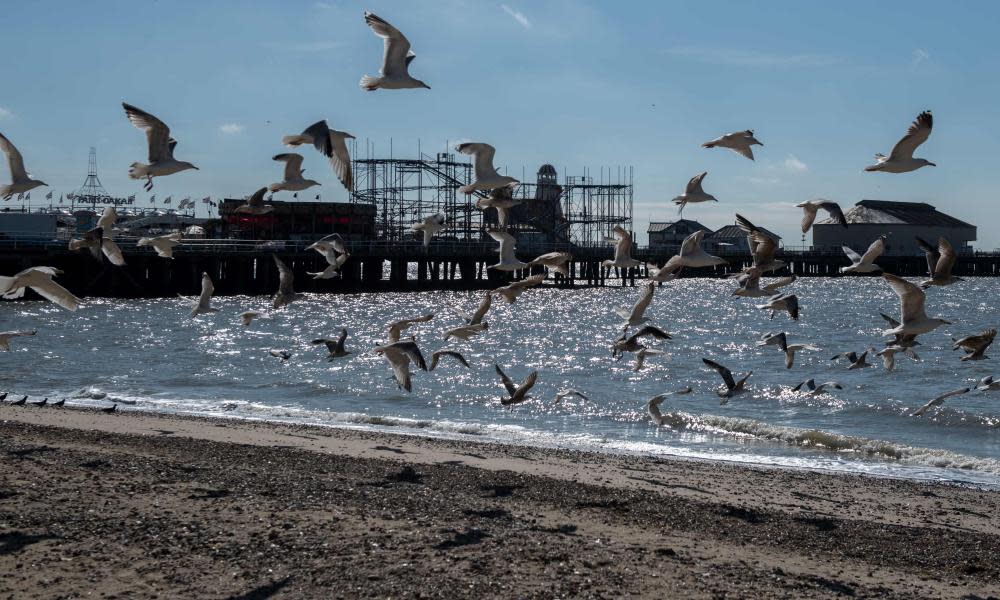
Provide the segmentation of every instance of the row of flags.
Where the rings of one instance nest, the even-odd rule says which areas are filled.
[[[193,208],[196,206],[196,202],[188,197],[179,201],[177,209]],[[64,200],[75,200],[84,196],[73,193],[69,193],[64,196],[60,195],[59,201],[61,204]],[[201,202],[212,207],[217,207],[218,203],[212,199],[209,195],[201,199]],[[29,193],[21,193],[17,195],[17,201],[30,201],[31,194]],[[168,196],[160,202],[164,205],[171,205],[173,200],[172,196]],[[134,204],[136,200],[136,195],[132,193],[127,199],[126,204]],[[50,191],[45,195],[45,199],[51,201],[54,197],[54,193]],[[149,203],[156,205],[156,196],[152,195],[149,199]],[[274,199],[274,191],[268,196],[268,202]],[[316,194],[315,200],[320,200],[320,195]],[[292,197],[298,199],[298,194],[294,193]]]

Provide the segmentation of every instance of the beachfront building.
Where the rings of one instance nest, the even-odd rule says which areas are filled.
[[[976,240],[977,232],[976,226],[936,210],[934,206],[923,203],[886,201],[865,199],[843,213],[850,227],[845,228],[829,218],[815,223],[813,227],[813,247],[818,250],[839,250],[841,246],[848,246],[861,253],[880,235],[888,235],[885,245],[885,255],[907,256],[924,254],[917,245],[915,237],[919,237],[934,245],[939,237],[947,239],[959,254],[972,252],[971,242]]]
[[[680,219],[676,221],[660,222],[650,222],[647,231],[650,249],[658,249],[666,247],[678,247],[690,235],[698,231],[704,231],[711,234],[710,229],[696,221],[687,219]]]

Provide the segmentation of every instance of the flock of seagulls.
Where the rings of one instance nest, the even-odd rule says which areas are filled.
[[[511,195],[519,180],[498,173],[494,164],[496,149],[485,142],[458,144],[456,151],[473,157],[475,181],[458,189],[462,193],[483,195],[475,203],[482,210],[496,210],[499,227],[487,232],[499,245],[499,261],[489,268],[512,272],[540,266],[546,271],[487,292],[472,314],[455,309],[463,324],[443,330],[443,339],[465,341],[489,331],[487,316],[495,296],[503,297],[509,305],[552,274],[568,275],[569,252],[549,252],[526,263],[517,257],[515,238],[505,230],[512,209],[522,202]],[[869,352],[881,357],[887,370],[895,369],[895,356],[900,353],[916,361],[917,338],[950,321],[925,314],[926,289],[962,281],[951,273],[957,255],[943,237],[935,246],[919,239],[927,256],[930,278],[918,285],[886,272],[881,275],[900,300],[900,320],[882,315],[892,327],[882,332],[893,339],[880,351],[843,352],[833,358],[848,360],[850,370],[869,367]],[[707,253],[701,246],[703,230],[687,237],[678,252],[662,266],[648,265],[649,280],[632,308],[616,310],[621,330],[611,345],[613,358],[635,354],[634,371],[642,370],[647,359],[663,352],[646,344],[673,338],[646,316],[657,286],[677,278],[681,270],[725,264],[727,260]],[[762,277],[782,269],[786,263],[776,258],[777,240],[739,214],[735,222],[745,232],[754,263],[736,276],[734,296],[767,299],[756,307],[798,320],[802,311],[797,295],[780,291],[796,282],[794,275],[762,282]],[[128,173],[151,191],[155,179],[199,168],[174,156],[178,143],[163,120],[131,104],[122,103],[128,121],[147,135],[147,163],[132,162]],[[412,367],[433,372],[446,357],[469,369],[470,364],[458,350],[445,348],[434,351],[429,367],[415,336],[403,337],[412,325],[434,320],[435,314],[427,314],[388,323],[385,343],[374,348],[389,364],[399,388],[412,391]],[[385,20],[366,10],[363,20],[384,43],[379,76],[364,75],[359,84],[365,91],[431,88],[409,73],[415,56],[405,35]],[[330,128],[326,120],[319,120],[297,134],[284,136],[280,143],[291,148],[310,146],[324,156],[343,187],[352,191],[354,182],[347,142],[354,135]],[[0,295],[7,299],[22,298],[28,288],[68,311],[78,310],[81,300],[53,280],[61,271],[40,265],[0,279]],[[936,163],[912,155],[929,137],[934,123],[930,111],[922,112],[888,155],[876,154],[876,162],[864,171],[904,174]],[[253,215],[266,214],[274,209],[264,201],[267,191],[302,191],[321,183],[304,177],[303,154],[287,152],[273,156],[274,161],[284,163],[282,180],[257,189],[236,212]],[[114,240],[117,214],[109,207],[94,228],[69,244],[72,250],[88,250],[98,261],[105,257],[114,265],[124,265],[123,254]],[[0,187],[4,200],[46,184],[27,175],[20,151],[0,133],[0,149],[6,155],[12,183]],[[316,279],[335,279],[350,256],[342,239],[335,234],[308,246],[324,257],[328,267],[309,275]],[[712,358],[702,358],[703,364],[717,373],[724,384],[717,392],[723,404],[747,391],[752,370],[737,379],[729,368]],[[500,404],[511,407],[528,401],[539,374],[531,370],[518,385],[496,364],[494,368],[505,392]],[[763,146],[751,129],[727,134],[702,144],[704,148],[725,148],[754,161],[753,146]],[[842,248],[853,264],[840,270],[844,274],[881,272],[876,262],[885,250],[885,236],[875,240],[862,256],[849,247]],[[294,289],[294,274],[280,258],[273,256],[280,280],[271,307],[278,311],[304,297]],[[776,347],[784,354],[786,370],[794,367],[796,352],[821,350],[811,342],[790,343],[785,331],[762,335],[759,345]],[[614,227],[614,256],[602,266],[629,270],[642,264],[631,256],[633,244],[630,232]],[[808,232],[821,209],[845,228],[849,225],[838,203],[817,199],[795,205],[803,210],[802,232]],[[954,348],[966,350],[962,360],[982,361],[997,332],[992,329],[954,341]],[[682,194],[673,199],[681,213],[687,205],[720,201],[702,188],[707,172],[692,177]],[[353,354],[347,348],[348,329],[341,328],[337,337],[312,339],[312,344],[325,347],[328,361],[345,360]],[[202,273],[201,293],[191,307],[191,318],[219,312],[212,304],[214,285],[208,273]],[[446,225],[447,216],[438,212],[412,225],[412,231],[422,233],[425,248]],[[169,260],[183,236],[175,234],[140,239],[138,245],[151,247],[159,256]],[[690,386],[648,399],[645,407],[655,424],[669,424],[659,407],[670,396],[691,393]],[[843,388],[835,381],[818,384],[809,378],[792,389],[817,394]],[[940,395],[912,413],[918,417],[969,387]],[[35,331],[0,331],[0,350],[9,350],[11,338],[37,335]],[[238,315],[245,328],[268,314],[249,309]],[[982,391],[1000,389],[1000,383],[986,377],[976,389]],[[269,354],[285,362],[293,357],[288,350],[272,349]],[[556,403],[570,396],[588,397],[575,389],[559,391]]]

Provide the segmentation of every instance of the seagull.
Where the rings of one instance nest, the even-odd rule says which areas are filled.
[[[854,370],[869,367],[873,366],[865,361],[869,351],[873,351],[873,348],[865,351],[859,356],[854,352],[843,352],[831,358],[831,361],[835,361],[841,358],[846,358],[849,363],[848,370]]]
[[[412,390],[411,377],[409,366],[412,361],[422,370],[427,371],[427,366],[421,353],[416,343],[412,341],[400,341],[394,343],[376,347],[375,351],[385,357],[389,362],[393,370],[394,376],[399,387],[409,392]]]
[[[736,213],[736,225],[747,234],[747,241],[753,260],[753,268],[758,270],[761,274],[780,269],[786,265],[785,261],[775,260],[775,255],[777,251],[777,241],[769,235],[765,233],[744,217]]]
[[[762,288],[760,286],[760,278],[761,274],[759,270],[751,268],[748,272],[740,275],[736,281],[742,286],[733,291],[732,295],[744,297],[773,297],[774,295],[779,294],[778,289],[786,286],[796,281],[797,277],[795,274],[778,279],[769,283]]]
[[[618,224],[613,229],[615,237],[606,237],[603,241],[616,244],[613,260],[605,260],[601,263],[603,267],[611,268],[616,267],[622,269],[627,269],[639,266],[642,263],[632,257],[631,253],[633,246],[633,242],[630,233]]]
[[[920,283],[921,288],[926,289],[932,286],[944,286],[964,280],[951,274],[957,258],[957,256],[953,248],[946,238],[939,237],[936,249],[921,238],[916,237],[917,244],[925,253],[931,278]]]
[[[446,341],[453,337],[467,342],[469,338],[489,329],[489,324],[484,322],[479,324],[459,326],[445,331],[444,340]]]
[[[913,151],[927,140],[931,132],[933,124],[932,116],[930,111],[921,112],[910,126],[906,134],[893,148],[888,158],[881,154],[876,154],[876,164],[865,167],[864,171],[875,171],[891,173],[903,173],[913,171],[925,166],[936,166],[936,164],[921,158],[913,158]]]
[[[720,257],[708,254],[702,249],[700,244],[705,233],[704,229],[693,233],[686,238],[681,246],[679,254],[672,257],[665,265],[664,269],[676,270],[683,267],[689,267],[696,268],[727,264],[728,261]]]
[[[0,148],[6,156],[11,177],[11,185],[0,185],[0,196],[5,200],[9,200],[16,194],[22,194],[41,186],[48,186],[44,182],[32,179],[25,170],[22,156],[18,150],[4,135],[0,133]]]
[[[655,264],[645,263],[647,270],[649,280],[658,283],[663,283],[677,278],[677,274],[676,272],[679,267],[667,268],[666,264],[661,268],[657,268]]]
[[[346,143],[346,139],[356,139],[349,133],[330,129],[326,121],[321,120],[306,128],[301,134],[282,137],[282,143],[288,146],[294,147],[305,144],[312,144],[316,150],[328,158],[333,171],[344,186],[349,191],[353,191],[353,177],[351,167],[351,160]]]
[[[273,205],[268,204],[264,204],[264,197],[268,190],[268,187],[262,187],[252,194],[248,199],[246,203],[237,207],[233,212],[237,214],[245,214],[258,216],[272,212],[274,209]]]
[[[804,388],[809,391],[810,395],[818,395],[824,393],[829,388],[840,390],[844,389],[839,382],[833,381],[824,382],[818,385],[816,384],[814,379],[811,378],[796,385],[792,390],[798,392]]]
[[[365,11],[364,16],[366,23],[377,36],[384,39],[384,46],[382,64],[380,68],[380,77],[375,77],[365,74],[360,81],[361,88],[367,91],[373,91],[379,89],[387,89],[430,88],[427,84],[410,76],[407,69],[415,56],[410,50],[411,45],[407,38],[397,29],[387,22],[371,12]]]
[[[284,190],[296,192],[304,190],[321,184],[314,180],[302,178],[304,171],[301,167],[303,159],[302,155],[295,153],[283,153],[272,156],[272,160],[286,163],[285,164],[283,181],[270,184],[267,189],[272,192]]]
[[[387,337],[389,343],[394,343],[400,341],[401,333],[416,323],[420,323],[427,322],[433,319],[435,315],[434,313],[429,313],[421,316],[407,319],[399,320],[389,323]]]
[[[288,361],[291,357],[291,352],[284,350],[270,349],[269,354],[274,357],[279,358],[283,361]]]
[[[493,293],[504,297],[509,305],[514,303],[521,294],[528,289],[539,285],[545,280],[546,274],[540,274],[531,276],[519,281],[514,282],[506,286],[494,289]]]
[[[193,307],[190,316],[193,317],[201,314],[218,312],[218,309],[211,306],[211,301],[214,290],[214,286],[212,281],[207,272],[203,272],[201,282],[201,292],[198,300]]]
[[[926,413],[930,408],[941,405],[947,398],[967,393],[970,391],[970,388],[964,387],[947,392],[940,395],[931,400],[910,414],[910,416],[920,416]]]
[[[446,220],[446,216],[442,211],[433,215],[424,218],[421,222],[412,224],[410,228],[413,231],[423,231],[423,245],[426,249],[435,235],[444,228]]]
[[[10,405],[13,406],[25,406],[27,402],[28,398],[27,394],[20,399],[20,400],[12,402]]]
[[[551,252],[539,256],[528,263],[528,267],[541,265],[554,272],[560,274],[564,277],[569,278],[569,269],[568,264],[573,258],[569,252]]]
[[[46,396],[43,400],[29,403],[31,404],[38,407],[43,407],[47,405],[48,403],[48,399]]]
[[[470,365],[463,355],[456,351],[446,350],[440,350],[433,353],[430,368],[429,366],[429,371],[433,371],[437,366],[441,358],[445,356],[453,358],[467,368],[471,368]]]
[[[650,398],[646,403],[647,412],[653,421],[658,425],[663,425],[667,422],[660,410],[660,406],[664,400],[673,395],[689,394],[693,390],[689,387],[685,387],[676,391],[658,394]]]
[[[50,404],[51,407],[60,408],[64,406],[66,401],[65,398],[64,398]]]
[[[109,206],[104,209],[101,217],[94,228],[86,232],[81,239],[71,239],[68,245],[69,249],[73,251],[88,248],[96,260],[100,261],[102,252],[114,266],[125,266],[124,256],[119,247],[113,240],[113,229],[118,217],[114,207]]]
[[[620,358],[624,352],[640,352],[645,346],[639,342],[640,338],[648,336],[658,339],[673,339],[668,333],[653,325],[646,325],[631,336],[627,336],[625,331],[616,339],[612,346],[612,356],[615,358]]]
[[[129,177],[133,179],[147,179],[144,187],[147,192],[153,188],[153,177],[166,176],[190,169],[199,170],[191,162],[177,161],[172,154],[178,142],[170,136],[170,131],[166,124],[156,117],[123,101],[122,105],[129,121],[137,128],[146,132],[148,148],[148,156],[149,164],[132,163],[129,172]]]
[[[477,208],[484,211],[489,208],[496,208],[498,216],[498,224],[500,228],[505,228],[508,223],[511,209],[522,204],[522,200],[512,198],[512,187],[506,186],[492,189],[488,197],[477,199],[476,204]]]
[[[337,358],[345,357],[352,353],[346,351],[344,346],[348,333],[346,328],[342,328],[338,338],[334,340],[322,338],[312,340],[312,345],[325,344],[328,351],[328,360],[331,362]]]
[[[524,402],[529,399],[528,392],[535,384],[538,376],[538,370],[530,372],[518,387],[503,371],[498,364],[495,364],[495,370],[499,377],[509,396],[501,398],[501,404],[505,406],[512,406]]]
[[[882,357],[885,369],[890,372],[894,370],[895,366],[895,356],[897,353],[901,353],[915,360],[919,360],[918,355],[913,351],[911,347],[891,346],[887,346],[875,354]]]
[[[752,375],[753,371],[750,371],[739,380],[735,380],[730,370],[724,366],[712,360],[706,358],[702,358],[704,364],[717,371],[722,378],[725,384],[725,390],[719,389],[717,393],[721,399],[720,404],[726,404],[730,398],[745,391],[745,384],[748,378]]]
[[[994,381],[994,376],[987,376],[982,379],[975,389],[978,391],[993,391],[1000,390],[1000,380]]]
[[[562,400],[568,397],[575,396],[585,401],[589,401],[589,398],[587,396],[575,389],[569,388],[565,388],[558,391],[555,397],[553,404],[560,404]]]
[[[0,332],[0,351],[10,351],[10,340],[14,337],[35,336],[37,332],[34,330],[25,330],[23,331],[12,331]]]
[[[100,413],[101,412],[105,414],[112,414],[116,412],[117,412],[117,404],[115,404],[111,407],[100,409]]]
[[[339,234],[333,233],[305,247],[305,251],[314,250],[323,255],[324,255],[330,250],[334,250],[338,253],[347,253],[345,242],[343,238]]]
[[[631,326],[638,326],[649,320],[645,315],[645,313],[651,303],[656,286],[652,281],[645,285],[638,300],[635,303],[631,311],[624,309],[616,309],[614,313],[621,317],[624,321],[623,325],[626,329]]]
[[[495,153],[495,148],[489,144],[481,143],[464,143],[456,146],[456,150],[461,153],[473,156],[474,164],[475,182],[458,188],[458,193],[471,194],[477,190],[491,190],[504,187],[513,187],[521,183],[512,177],[499,175],[493,164],[493,160]]]
[[[873,263],[884,253],[886,236],[883,235],[874,241],[869,247],[863,256],[858,254],[850,248],[846,246],[842,246],[842,250],[852,262],[851,266],[839,268],[841,273],[865,273],[878,272],[882,271],[881,267]]]
[[[793,294],[777,294],[769,299],[767,304],[759,305],[756,307],[762,309],[767,309],[771,310],[771,320],[777,311],[787,311],[793,321],[798,319],[800,309],[797,296]]]
[[[925,292],[916,285],[892,274],[884,273],[883,277],[899,297],[901,306],[901,318],[902,324],[893,329],[884,331],[883,335],[908,334],[918,335],[929,332],[943,324],[951,324],[950,322],[939,318],[928,318],[924,310]]]
[[[636,360],[632,371],[637,372],[643,369],[647,356],[664,354],[664,352],[643,347],[636,352]]]
[[[752,145],[764,145],[756,139],[752,130],[747,130],[728,134],[702,144],[702,148],[716,148],[716,147],[729,149],[751,160],[754,160],[752,149]]]
[[[495,292],[491,290],[485,293],[476,310],[472,315],[470,315],[453,306],[452,309],[469,325],[482,323],[485,316],[491,307],[492,303],[492,299]]]
[[[67,310],[74,311],[78,309],[81,300],[57,283],[51,279],[64,273],[60,269],[45,266],[27,268],[11,277],[0,277],[0,295],[6,299],[16,299],[24,297],[25,289],[29,288],[47,300]]]
[[[305,297],[305,295],[294,291],[294,275],[291,269],[280,259],[276,255],[272,255],[279,271],[279,287],[272,304],[273,309],[279,309]]]
[[[137,242],[137,246],[151,246],[155,251],[159,257],[173,259],[173,248],[181,243],[183,235],[179,232],[169,234],[155,237],[142,237]]]
[[[684,194],[674,198],[672,201],[680,206],[678,214],[681,214],[687,203],[697,203],[711,201],[719,201],[713,196],[704,192],[702,188],[702,182],[707,174],[707,171],[692,178],[688,183]]]
[[[515,240],[510,234],[499,230],[489,229],[488,234],[500,244],[499,251],[499,262],[488,267],[497,269],[503,271],[513,271],[526,268],[529,265],[517,259],[515,255]]]
[[[306,272],[315,279],[331,279],[341,276],[340,271],[341,268],[346,262],[350,256],[344,249],[338,256],[337,245],[324,242],[317,242],[306,248],[315,250],[326,259],[327,266],[323,271],[315,272]],[[342,242],[339,246],[343,248]]]
[[[817,199],[800,203],[795,205],[796,207],[803,208],[804,213],[801,225],[802,233],[804,234],[809,231],[817,216],[817,211],[821,208],[845,228],[849,227],[844,214],[838,203],[822,199]]]
[[[248,327],[252,322],[255,318],[262,317],[262,313],[255,311],[249,310],[239,314],[239,316],[244,327]]]
[[[777,334],[765,334],[758,343],[758,345],[777,345],[781,351],[785,354],[785,363],[786,369],[791,369],[794,364],[795,352],[806,350],[811,351],[818,351],[822,349],[812,344],[788,344],[786,334],[782,332]]]
[[[894,335],[894,339],[886,342],[885,346],[913,347],[911,346],[921,345],[920,342],[916,341],[916,334],[906,334],[898,333]],[[900,325],[899,321],[883,313],[880,313],[883,319],[893,328],[898,328]]]
[[[997,330],[992,328],[982,331],[979,335],[968,336],[954,341],[953,350],[961,348],[968,353],[960,359],[963,361],[975,360],[981,360],[989,358],[984,354],[987,348],[992,344],[997,333]]]

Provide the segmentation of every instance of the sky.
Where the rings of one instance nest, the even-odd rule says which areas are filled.
[[[30,173],[60,194],[76,190],[85,178],[89,146],[97,146],[100,180],[112,195],[149,197],[126,173],[131,162],[146,160],[144,135],[129,124],[119,104],[125,100],[162,118],[179,141],[176,155],[201,169],[155,180],[156,197],[242,197],[280,178],[281,166],[270,158],[285,149],[279,139],[321,119],[369,144],[377,156],[415,157],[463,141],[484,141],[497,147],[496,165],[532,182],[539,165],[551,162],[562,177],[628,166],[635,170],[634,218],[638,241],[645,244],[647,222],[676,219],[676,207],[670,202],[696,173],[708,171],[703,188],[720,202],[686,207],[684,215],[713,228],[732,223],[736,212],[783,236],[786,245],[800,244],[798,202],[823,196],[847,207],[864,198],[924,202],[979,226],[978,249],[1000,248],[1000,230],[983,226],[997,220],[1000,146],[1000,45],[995,38],[1000,2],[701,2],[466,1],[404,2],[387,1],[216,2],[131,0],[92,2],[16,2],[3,7],[7,26],[0,40],[0,130],[21,150]],[[416,56],[410,72],[433,89],[365,92],[357,84],[363,73],[378,74],[382,44],[362,21],[365,8],[389,21],[409,37]],[[876,152],[888,153],[920,110],[932,109],[936,128],[916,154],[938,164],[905,175],[861,173]],[[728,151],[703,149],[699,144],[722,134],[750,128],[763,143],[752,162]],[[344,201],[348,195],[319,154],[305,151],[306,176],[320,180],[323,200]]]

